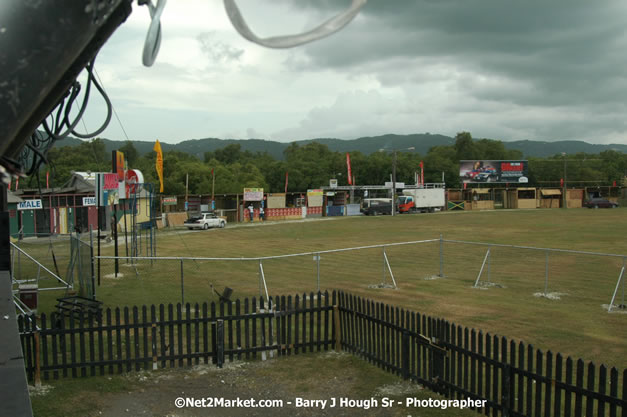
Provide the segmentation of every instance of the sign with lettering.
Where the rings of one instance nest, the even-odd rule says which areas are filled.
[[[41,199],[35,199],[33,200],[26,200],[22,202],[18,203],[17,210],[21,210],[42,209],[43,207]]]
[[[95,206],[96,204],[96,197],[83,197],[83,206]]]
[[[163,205],[177,205],[177,197],[163,197],[162,201]]]
[[[528,183],[528,161],[524,160],[464,160],[460,162],[460,177],[463,183]]]
[[[111,173],[105,173],[104,176],[104,180],[103,189],[106,190],[111,190],[118,189],[118,178],[117,174]]]
[[[263,199],[263,195],[264,191],[263,188],[244,188],[243,192],[244,196],[244,201],[262,201]]]

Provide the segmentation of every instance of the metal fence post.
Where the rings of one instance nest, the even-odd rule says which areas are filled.
[[[623,309],[626,308],[625,303],[625,280],[623,275],[623,279],[622,296],[622,303],[621,303],[623,307],[622,307]],[[627,257],[623,257],[623,268],[625,268],[627,263]]]
[[[444,261],[443,258],[443,238],[442,234],[440,234],[439,245],[439,277],[444,277],[443,270]]]
[[[544,294],[546,297],[548,290],[548,284],[549,264],[549,252],[548,249],[545,253],[545,283]]]
[[[181,302],[183,306],[185,304],[184,299],[184,260],[182,259],[180,259],[180,268],[181,288],[181,297],[182,301]]]
[[[487,275],[487,279],[488,283],[491,283],[491,274],[490,276],[491,268],[491,247],[493,246],[489,246],[488,257],[488,264]]]
[[[386,258],[385,245],[383,245],[383,258],[382,256],[383,268],[382,272],[383,276],[383,280],[382,284],[386,284]]]
[[[317,266],[317,292],[320,292],[320,254],[319,252],[316,256]]]

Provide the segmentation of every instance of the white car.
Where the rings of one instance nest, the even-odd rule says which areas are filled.
[[[225,219],[221,218],[216,214],[211,212],[203,212],[200,216],[189,218],[184,224],[184,226],[191,230],[194,229],[207,229],[215,227],[221,228],[225,227],[227,223]]]

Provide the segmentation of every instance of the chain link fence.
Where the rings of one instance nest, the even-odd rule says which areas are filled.
[[[116,286],[139,292],[151,302],[201,301],[220,294],[226,286],[236,291],[238,297],[256,295],[267,297],[277,293],[294,293],[329,289],[384,288],[407,290],[420,287],[424,281],[441,279],[442,290],[471,291],[502,291],[504,297],[541,297],[552,300],[565,300],[578,303],[597,303],[609,311],[625,311],[625,286],[624,267],[627,257],[623,255],[450,240],[441,238],[427,240],[290,254],[279,256],[241,258],[139,257],[135,258],[99,256],[101,279],[111,281]],[[132,289],[128,280],[135,280]],[[116,259],[119,273],[115,273]]]

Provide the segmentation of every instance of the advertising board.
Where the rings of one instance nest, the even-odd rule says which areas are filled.
[[[528,183],[528,161],[524,160],[462,160],[460,163],[460,177],[463,183]]]

